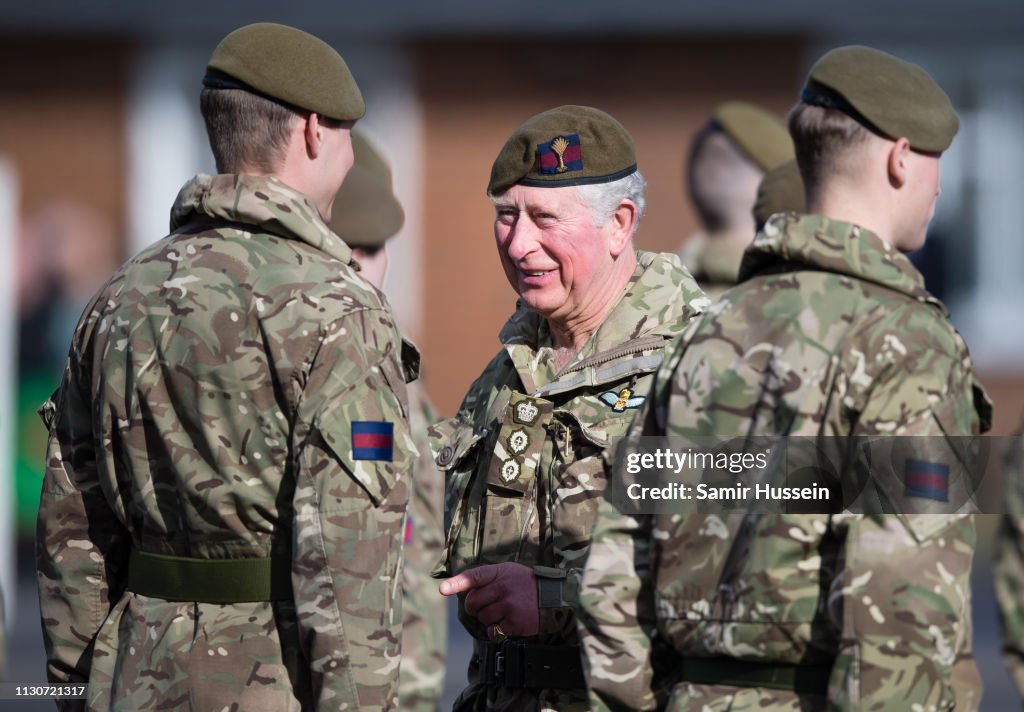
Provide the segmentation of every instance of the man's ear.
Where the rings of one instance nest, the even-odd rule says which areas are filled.
[[[901,137],[892,144],[889,150],[887,158],[887,163],[888,175],[890,183],[893,187],[899,189],[907,182],[909,175],[909,161],[911,149],[909,142],[905,137]]]
[[[305,117],[303,130],[307,153],[310,159],[316,159],[320,153],[323,141],[323,129],[319,121],[319,115],[312,112]]]
[[[623,199],[608,220],[607,224],[610,228],[609,241],[609,252],[614,257],[618,257],[627,247],[639,221],[639,211],[637,206],[632,200]]]

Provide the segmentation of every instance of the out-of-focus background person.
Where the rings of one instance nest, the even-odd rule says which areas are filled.
[[[715,107],[709,120],[693,138],[685,168],[689,187],[689,197],[700,219],[701,231],[686,240],[680,254],[684,264],[710,298],[716,299],[725,291],[736,284],[743,252],[752,242],[756,227],[753,212],[759,185],[764,175],[794,157],[793,144],[786,126],[779,117],[752,104],[741,101],[727,101]]]
[[[942,159],[942,196],[927,244],[944,248],[923,270],[930,290],[939,291],[970,347],[981,380],[995,399],[994,435],[1010,435],[1024,412],[1024,330],[1018,328],[1024,299],[1024,227],[1019,208],[1024,182],[1024,4],[988,0],[936,10],[927,0],[849,5],[800,0],[625,4],[596,0],[585,7],[534,0],[486,7],[476,3],[367,3],[345,13],[332,3],[230,5],[189,0],[172,4],[44,0],[2,5],[0,18],[0,175],[1,275],[11,274],[11,298],[1,301],[1,332],[0,377],[0,434],[0,485],[10,532],[0,549],[17,563],[3,580],[8,626],[8,680],[26,682],[46,679],[32,572],[31,537],[41,481],[45,433],[34,411],[57,384],[68,342],[37,349],[49,332],[69,338],[56,313],[74,321],[86,303],[68,298],[78,277],[56,277],[59,248],[40,235],[52,212],[75,210],[82,216],[51,230],[98,236],[100,244],[72,262],[99,285],[114,264],[141,248],[126,237],[166,234],[168,200],[198,167],[214,172],[198,111],[199,81],[211,46],[230,29],[251,21],[279,21],[314,33],[341,49],[364,92],[368,114],[359,124],[394,169],[394,190],[406,213],[405,227],[387,244],[393,260],[385,286],[403,332],[423,350],[428,393],[441,416],[452,415],[466,389],[498,348],[497,329],[514,305],[491,245],[492,207],[482,195],[493,151],[527,115],[568,102],[602,107],[629,127],[648,183],[648,210],[637,243],[642,250],[676,251],[681,238],[701,229],[681,166],[696,135],[718,104],[739,98],[785,118],[812,61],[830,47],[853,43],[869,44],[921,65],[946,89],[963,122],[957,143]],[[1019,709],[1018,697],[1000,659],[991,573],[985,555],[995,524],[981,531],[982,553],[975,566],[975,650],[986,687],[982,710]],[[469,641],[451,618],[445,705],[464,684]],[[52,702],[0,701],[0,709],[53,709]]]

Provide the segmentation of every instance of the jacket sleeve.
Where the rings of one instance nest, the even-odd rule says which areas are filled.
[[[619,513],[606,500],[601,507],[582,584],[577,618],[583,651],[583,660],[592,710],[657,710],[653,684],[652,653],[656,624],[650,567],[648,518]]]
[[[925,370],[903,363],[875,379],[860,415],[859,432],[867,435],[896,434],[904,437],[873,438],[884,457],[873,447],[870,460],[878,488],[896,508],[873,514],[839,515],[833,522],[845,537],[840,569],[830,592],[829,606],[840,626],[840,647],[830,680],[830,704],[836,708],[854,710],[977,709],[981,688],[971,653],[970,574],[976,540],[973,514],[968,513],[964,485],[973,467],[968,437],[979,433],[980,421],[971,373],[964,363],[937,363]],[[927,472],[929,487],[919,487],[915,470]],[[911,389],[921,389],[936,396],[925,399]]]
[[[1006,455],[1006,512],[1001,516],[994,554],[994,578],[1003,638],[1003,658],[1012,675],[1019,692],[1024,698],[1024,438],[1020,435],[1013,439]]]
[[[90,674],[93,641],[110,608],[123,587],[130,536],[108,504],[100,485],[97,470],[97,444],[92,425],[92,409],[88,386],[88,369],[81,365],[77,352],[73,348],[60,387],[39,411],[49,430],[46,464],[37,523],[37,575],[48,680],[56,683],[87,682]],[[74,709],[84,701],[62,701],[62,709]]]
[[[620,511],[612,504],[611,488],[624,484],[612,480],[600,508],[579,592],[577,619],[591,710],[655,710],[666,703],[656,695],[655,667],[658,645],[651,550],[653,539],[652,516]],[[626,437],[618,446],[618,452],[630,449],[640,436],[657,432],[662,428],[654,422],[658,389],[656,385],[637,415]],[[617,479],[623,474],[611,464],[617,455],[609,453],[608,464]]]
[[[294,501],[292,580],[303,651],[310,666],[316,710],[358,709],[375,710],[397,707],[402,612],[400,567],[409,482],[416,449],[409,431],[406,393],[397,333],[385,311],[368,308],[324,327],[304,387],[295,429],[297,461]]]
[[[430,575],[444,547],[444,475],[435,465],[427,435],[427,428],[438,419],[418,382],[409,385],[412,430],[418,449],[418,456],[414,472],[408,517],[404,535],[405,561],[403,577],[403,657],[401,669],[400,692],[401,709],[416,712],[431,712],[438,708],[443,688],[447,637],[447,601]]]

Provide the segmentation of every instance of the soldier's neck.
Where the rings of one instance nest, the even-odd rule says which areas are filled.
[[[552,358],[552,362],[555,373],[560,373],[575,357],[579,350],[578,348],[561,348],[557,347],[553,349]]]
[[[635,252],[631,249],[622,254],[614,263],[610,272],[597,279],[597,288],[590,292],[578,312],[564,317],[551,316],[546,319],[553,346],[553,362],[557,371],[561,371],[587,343],[593,334],[597,331],[614,308],[629,284],[637,265]]]
[[[874,191],[863,187],[857,188],[840,184],[834,184],[826,187],[816,195],[810,195],[808,202],[808,213],[823,215],[831,219],[850,223],[871,231],[884,241],[892,245],[893,241],[895,215],[889,208],[888,196],[879,191]]]

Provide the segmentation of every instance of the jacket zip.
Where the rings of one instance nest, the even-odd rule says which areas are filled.
[[[641,338],[626,347],[596,355],[584,360],[572,367],[561,371],[556,377],[555,381],[567,374],[583,370],[586,368],[608,362],[624,356],[663,347],[667,339],[657,336]]]

